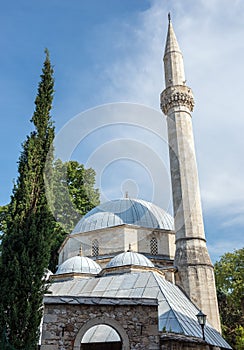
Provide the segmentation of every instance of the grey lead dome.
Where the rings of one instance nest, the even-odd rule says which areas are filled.
[[[81,273],[94,274],[98,274],[101,270],[101,268],[96,262],[89,258],[82,256],[75,256],[68,259],[61,264],[58,268],[56,275],[70,273]]]
[[[102,204],[96,207],[86,214],[78,223],[72,232],[73,234],[111,227],[126,224],[149,228],[156,228],[170,230],[174,230],[173,217],[161,208],[149,202],[142,200],[125,198],[123,199],[113,200]]]
[[[128,251],[118,255],[111,259],[109,263],[105,266],[108,268],[112,267],[116,267],[130,265],[134,265],[148,267],[154,267],[153,263],[146,257],[143,255],[142,254],[130,251]]]

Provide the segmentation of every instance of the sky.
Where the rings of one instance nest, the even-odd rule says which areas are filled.
[[[127,190],[131,197],[138,197],[153,202],[172,213],[172,206],[167,143],[166,120],[160,111],[159,96],[164,87],[164,76],[162,59],[167,30],[167,13],[171,12],[172,21],[180,47],[183,53],[187,82],[194,92],[195,108],[193,114],[193,124],[206,235],[210,254],[214,262],[225,252],[243,247],[244,216],[244,163],[243,159],[244,141],[244,112],[242,108],[244,72],[244,0],[71,0],[44,0],[40,1],[22,0],[11,0],[2,3],[0,17],[0,43],[1,47],[0,64],[0,99],[1,117],[0,140],[1,145],[0,194],[0,205],[8,203],[17,173],[17,165],[22,143],[33,128],[30,122],[34,109],[34,103],[44,58],[44,49],[48,47],[55,74],[55,95],[52,113],[56,129],[57,150],[64,159],[75,159],[95,169],[97,173],[97,185],[100,189],[102,201],[122,197]]]

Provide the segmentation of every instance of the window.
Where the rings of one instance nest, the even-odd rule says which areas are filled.
[[[81,345],[80,350],[121,350],[123,345],[122,342],[121,338],[119,334],[115,329],[108,325],[104,324],[98,324],[88,329],[84,335],[81,341]],[[125,349],[124,345],[122,349]]]
[[[152,239],[150,241],[150,251],[152,255],[157,255],[158,253],[158,243],[156,237],[152,237]]]
[[[96,239],[92,241],[92,256],[98,256],[99,254],[99,243],[97,239]]]

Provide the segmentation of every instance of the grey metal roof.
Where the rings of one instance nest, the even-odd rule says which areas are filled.
[[[146,257],[144,255],[131,251],[127,251],[115,256],[115,257],[110,260],[110,262],[105,266],[108,268],[112,267],[116,267],[130,265],[136,265],[150,267],[154,267],[153,263]]]
[[[80,273],[97,274],[101,271],[101,267],[94,261],[91,259],[87,257],[81,256],[75,256],[68,259],[61,264],[58,268],[56,275],[74,272],[76,273]]]
[[[125,224],[129,224],[149,228],[157,228],[170,230],[174,230],[174,221],[171,215],[164,211],[164,210],[153,204],[143,200],[124,198],[125,199],[114,200],[104,203],[103,203],[90,211],[80,220],[72,232],[73,234],[95,230]]]
[[[164,330],[183,334],[187,336],[202,337],[201,329],[197,321],[196,315],[199,311],[177,286],[165,280],[158,272],[149,271],[145,272],[102,276],[98,278],[80,279],[76,279],[60,282],[55,282],[50,286],[51,296],[68,296],[73,297],[77,296],[82,297],[95,297],[120,298],[156,298],[159,304],[158,308],[159,316],[159,331]],[[206,340],[209,344],[229,349],[232,349],[221,336],[208,322],[205,328]]]

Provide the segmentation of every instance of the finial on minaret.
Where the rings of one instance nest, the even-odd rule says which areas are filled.
[[[171,15],[169,11],[168,16],[168,20],[170,24],[171,21]]]

